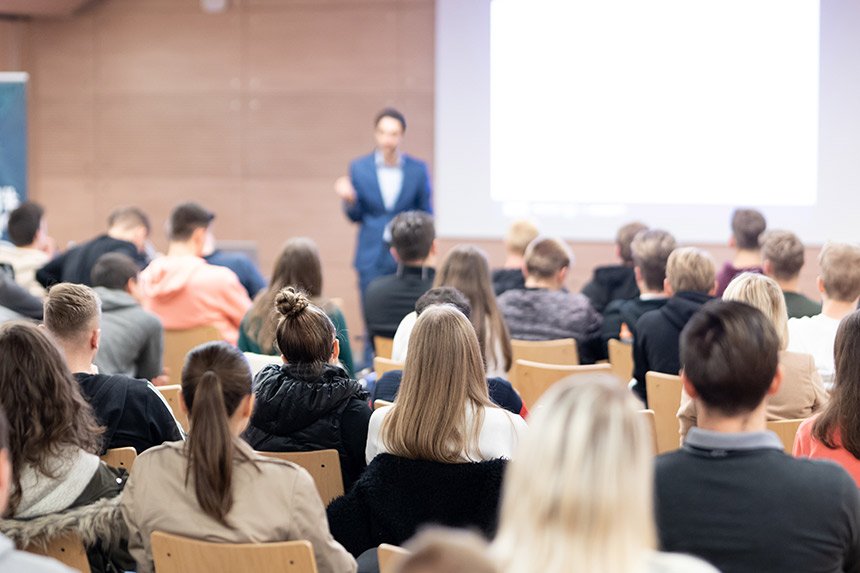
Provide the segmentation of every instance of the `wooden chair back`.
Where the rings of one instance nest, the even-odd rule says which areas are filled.
[[[379,566],[379,573],[393,573],[398,565],[407,557],[411,555],[411,552],[398,546],[385,543],[381,543],[377,549],[377,555]]]
[[[633,351],[631,343],[626,343],[616,339],[610,339],[608,343],[608,350],[609,362],[612,367],[613,372],[618,378],[626,383],[630,381],[633,375],[634,366],[633,359]]]
[[[276,459],[289,461],[303,467],[310,474],[314,481],[324,505],[328,505],[332,500],[345,494],[339,455],[337,450],[329,449],[306,452],[256,452],[260,455]]]
[[[393,338],[389,338],[380,336],[374,336],[373,340],[376,357],[391,359],[393,352]]]
[[[201,344],[212,341],[224,340],[221,334],[213,325],[205,325],[188,329],[176,330],[165,329],[164,336],[164,348],[163,363],[172,382],[178,384],[181,379],[181,373],[185,358],[190,350]]]
[[[546,364],[569,365],[579,365],[579,357],[576,342],[573,338],[542,341],[532,341],[512,339],[512,364],[518,360],[524,360]]]
[[[311,543],[306,540],[269,543],[250,543],[234,544],[219,542],[207,542],[161,532],[153,532],[151,538],[152,556],[156,572],[161,573],[317,573],[317,568]]]
[[[658,442],[656,421],[655,412],[649,409],[640,410],[640,415],[644,418],[651,436],[652,445],[654,453],[656,454],[658,450]]]
[[[91,570],[84,545],[80,537],[74,533],[67,533],[54,538],[45,544],[37,541],[24,548],[24,551],[31,553],[48,557],[58,560],[65,565],[82,573],[90,573]]]
[[[555,383],[565,378],[600,373],[612,374],[610,364],[583,365],[579,366],[573,365],[562,365],[541,363],[523,360],[517,360],[511,370],[510,381],[521,397],[527,408],[531,410],[540,397],[544,393]]]
[[[381,408],[384,407],[393,405],[393,402],[385,400],[380,399],[376,399],[373,403],[373,409],[376,410]]]
[[[648,401],[648,407],[654,412],[657,434],[657,453],[659,454],[675,450],[680,447],[680,424],[677,415],[681,402],[682,386],[680,376],[649,371],[646,375],[646,385]]]
[[[181,393],[181,385],[177,384],[170,384],[172,385],[158,386],[155,388],[160,392],[167,402],[174,416],[181,426],[187,432],[189,428],[189,422],[187,416],[180,406],[179,397]]]
[[[782,442],[786,453],[792,454],[796,434],[800,425],[805,419],[792,419],[786,420],[771,421],[767,422],[767,429],[776,433]]]
[[[382,377],[386,373],[395,370],[402,370],[404,365],[402,362],[397,362],[388,358],[377,357],[373,359],[374,370],[377,376],[377,380]]]
[[[115,448],[107,450],[105,454],[101,456],[101,460],[109,466],[116,468],[122,468],[130,472],[137,456],[136,450],[132,447],[123,447],[121,448]]]

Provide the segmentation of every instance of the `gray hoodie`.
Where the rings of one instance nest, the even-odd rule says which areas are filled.
[[[137,300],[126,291],[96,287],[95,290],[102,301],[101,341],[95,360],[100,372],[106,374],[120,374],[136,378],[151,380],[162,373],[163,329],[160,320],[153,314],[143,309]]]
[[[7,573],[70,573],[74,571],[55,560],[22,551],[15,550],[14,544],[6,537],[0,534],[0,571]]]

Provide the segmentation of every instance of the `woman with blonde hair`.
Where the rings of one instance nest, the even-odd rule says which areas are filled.
[[[503,573],[565,573],[572,571],[595,573],[717,573],[712,567],[694,558],[656,552],[656,536],[653,512],[653,452],[652,437],[643,417],[637,412],[639,405],[631,393],[610,377],[596,376],[592,379],[558,383],[540,400],[531,417],[529,432],[520,445],[506,473],[501,508],[499,530],[490,550]]]
[[[778,392],[768,398],[767,415],[769,421],[807,418],[819,411],[827,403],[828,397],[811,355],[787,351],[789,341],[788,318],[784,296],[776,281],[761,274],[747,272],[739,275],[731,281],[723,294],[722,299],[743,302],[760,310],[769,318],[776,330],[780,343],[779,364],[783,374],[783,380]],[[683,440],[690,428],[696,426],[697,410],[695,401],[690,398],[686,391],[682,391],[682,400],[679,412],[681,439]],[[743,368],[743,364],[736,367]]]

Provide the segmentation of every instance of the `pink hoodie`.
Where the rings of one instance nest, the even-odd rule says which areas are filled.
[[[160,317],[165,329],[184,329],[211,324],[220,331],[225,340],[233,344],[237,343],[239,325],[244,315],[251,305],[251,301],[235,274],[227,268],[211,265],[201,258],[191,255],[164,256],[154,260],[141,273],[139,279],[145,307]]]

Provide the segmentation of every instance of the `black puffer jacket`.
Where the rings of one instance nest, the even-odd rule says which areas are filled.
[[[584,286],[581,292],[588,297],[592,305],[598,312],[603,313],[604,309],[611,301],[621,299],[629,299],[638,297],[640,293],[636,281],[633,266],[617,265],[611,265],[595,268],[593,276],[590,282]]]
[[[348,490],[364,469],[367,432],[371,411],[367,402],[367,395],[354,380],[350,379],[342,368],[328,364],[321,366],[283,364],[266,366],[255,378],[255,394],[256,402],[249,426],[243,437],[257,451],[309,451],[334,448],[340,453],[341,467],[345,486]]]

